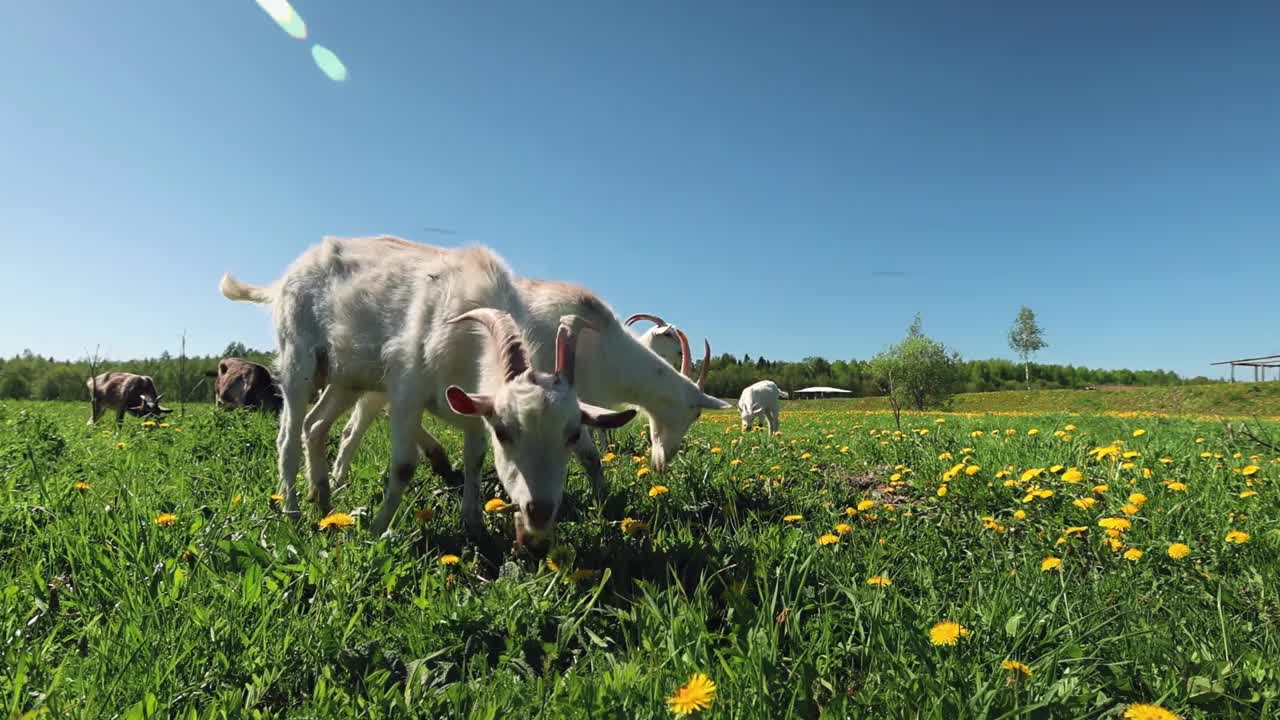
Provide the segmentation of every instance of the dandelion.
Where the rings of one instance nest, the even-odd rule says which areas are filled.
[[[160,422],[162,423],[159,423],[158,427],[162,429],[166,429],[171,427],[170,423],[164,422]]]
[[[446,566],[455,565],[460,562],[460,557],[453,554],[444,554],[439,559],[439,563]]]
[[[957,622],[951,621],[944,621],[934,625],[930,631],[930,641],[935,646],[953,646],[957,644],[960,638],[969,637],[969,631]]]
[[[563,568],[571,568],[575,557],[574,549],[569,546],[554,546],[545,559],[545,563],[552,572],[558,572]]]
[[[1190,552],[1190,548],[1186,544],[1180,543],[1172,543],[1167,550],[1167,554],[1173,559],[1178,560],[1186,557]]]
[[[281,494],[276,493],[269,496],[270,503],[274,505],[279,505],[283,502],[284,498]]]
[[[1121,532],[1131,529],[1131,523],[1127,518],[1113,517],[1107,517],[1098,521],[1098,525],[1109,530],[1119,531]]]
[[[873,586],[884,587],[892,585],[892,580],[886,576],[878,575],[867,579],[867,584]]]
[[[1076,507],[1082,510],[1088,510],[1097,502],[1095,498],[1082,498],[1074,500],[1072,504]]]
[[[647,467],[643,467],[638,470],[636,474],[637,479],[642,478],[651,473],[651,469]]]
[[[803,516],[799,514],[793,514],[784,516],[783,521],[789,523],[796,523],[803,520]]]
[[[1100,484],[1093,486],[1092,491],[1095,494],[1102,495],[1109,491],[1109,486],[1105,484]]]
[[[1251,490],[1247,490],[1240,493],[1239,496],[1240,498],[1245,499],[1259,495],[1256,491]]]
[[[672,713],[679,716],[689,715],[709,708],[714,700],[717,688],[714,682],[707,675],[699,673],[692,676],[687,683],[676,690],[671,697],[667,699],[667,703]]]
[[[1159,459],[1160,464],[1169,465],[1173,464],[1173,459],[1169,457],[1163,457]]]
[[[1139,492],[1131,493],[1128,499],[1129,503],[1140,506],[1146,503],[1148,500],[1147,496]]]
[[[1076,425],[1072,424],[1068,424],[1062,429],[1069,432],[1073,432],[1077,429]]]
[[[319,528],[322,530],[329,530],[333,529],[340,530],[346,529],[354,525],[354,519],[349,514],[338,512],[332,512],[319,522]]]
[[[1025,677],[1030,677],[1033,673],[1030,667],[1023,663],[1013,660],[1006,660],[1001,663],[1002,669],[1011,672],[1016,676]]]
[[[1051,556],[1045,558],[1042,562],[1040,568],[1042,572],[1049,572],[1061,569],[1062,562],[1061,559]]]
[[[178,517],[172,513],[160,513],[155,519],[154,521],[157,526],[168,526],[174,524]]]
[[[635,536],[647,529],[648,523],[630,517],[626,517],[621,521],[620,528],[623,533],[630,536]]]
[[[153,428],[157,427],[157,422],[152,420],[147,420],[142,423],[142,427],[147,428]]]
[[[1132,436],[1136,438],[1146,435],[1147,431],[1145,429],[1140,428],[1133,430]]]
[[[948,486],[944,484],[940,485],[937,491],[937,495],[940,497],[945,497],[948,492]]]
[[[1069,467],[1060,478],[1065,482],[1070,483],[1077,483],[1081,481],[1083,477],[1082,473],[1075,467]]]
[[[890,481],[895,483],[901,481],[902,477],[903,477],[902,473],[895,473],[890,476]]]
[[[117,450],[123,450],[127,448],[127,444],[123,442],[117,442],[115,446]]]
[[[77,481],[73,486],[75,490],[82,492],[82,493],[90,491],[92,487],[89,483],[82,481]]]
[[[850,448],[847,446],[842,446],[839,451],[842,454],[847,454],[850,452]]]
[[[1044,472],[1044,468],[1031,468],[1026,470],[1021,474],[1020,479],[1023,482],[1030,481]]]
[[[617,456],[612,452],[608,452],[603,455],[601,459],[603,463],[609,463],[614,461]]]
[[[840,523],[835,525],[833,529],[841,536],[850,534],[854,528],[852,526],[845,523]]]
[[[818,538],[818,544],[824,546],[833,544],[839,542],[839,536],[831,533],[825,533]]]
[[[1027,431],[1027,436],[1033,436],[1033,437],[1038,435],[1040,431],[1036,427],[1031,429]]]
[[[1248,533],[1241,531],[1235,530],[1228,532],[1225,538],[1226,542],[1238,544],[1243,544],[1249,541],[1250,537]]]
[[[1260,468],[1256,465],[1248,465],[1241,470],[1241,474],[1246,476],[1250,476],[1254,475],[1260,471]]]
[[[949,452],[944,452],[938,455],[938,460],[944,460],[949,461],[953,460],[953,455]]]
[[[237,506],[241,504],[243,499],[241,495],[236,495],[231,499],[231,503],[233,506]]]
[[[1013,513],[1013,517],[1018,520],[1023,520],[1027,517],[1027,513],[1023,510],[1019,509]]]
[[[730,461],[730,465],[733,466],[737,466],[742,464],[743,462],[742,460],[738,458],[734,458],[734,459]]]
[[[1134,562],[1138,561],[1143,557],[1144,553],[1143,551],[1137,548],[1131,548],[1125,552],[1123,556],[1126,560]]]
[[[1187,492],[1187,485],[1184,483],[1174,481],[1176,482],[1171,482],[1166,486],[1169,491],[1176,492]]]
[[[1111,458],[1118,457],[1120,453],[1119,449],[1115,444],[1092,449],[1089,454],[1099,461],[1105,458]]]
[[[1133,504],[1125,504],[1121,509],[1123,513],[1127,516],[1132,516],[1137,514],[1140,510],[1140,506]]]
[[[859,502],[857,506],[857,511],[861,512],[872,509],[876,506],[876,501],[867,499]]]
[[[1171,711],[1158,705],[1141,703],[1136,703],[1128,706],[1123,715],[1124,720],[1181,720],[1179,716]]]
[[[977,474],[981,469],[981,467],[976,465],[969,465],[964,471],[966,475],[971,477]]]
[[[1072,526],[1065,529],[1062,536],[1069,537],[1087,533],[1089,528],[1085,526]]]
[[[492,498],[485,503],[484,508],[485,512],[490,513],[495,513],[504,510],[507,506],[506,502],[499,498]]]

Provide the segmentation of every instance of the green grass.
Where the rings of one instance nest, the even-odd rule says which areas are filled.
[[[1173,415],[1280,418],[1280,382],[1259,383],[1209,384],[1094,391],[1066,390],[1010,391],[960,394],[955,396],[950,410],[966,413],[1074,413],[1091,414],[1114,413],[1145,413]],[[819,407],[835,410],[889,410],[888,399],[883,397],[866,397],[843,400],[799,401],[787,404],[792,408]]]
[[[0,412],[0,647],[0,716],[7,718],[472,717],[667,718],[665,699],[694,673],[707,673],[719,687],[708,717],[1118,718],[1128,702],[1156,702],[1189,718],[1260,718],[1280,714],[1280,464],[1224,437],[1221,424],[1178,419],[1081,416],[903,418],[911,432],[895,436],[891,416],[834,411],[783,413],[781,437],[739,433],[730,413],[704,417],[667,475],[636,477],[646,434],[639,420],[618,435],[617,457],[606,465],[611,495],[601,508],[587,500],[586,479],[574,463],[557,543],[575,552],[556,573],[534,557],[510,557],[497,569],[478,559],[460,530],[460,497],[422,470],[389,539],[373,541],[362,526],[377,503],[388,451],[385,422],[377,425],[358,455],[354,482],[335,501],[359,520],[356,529],[321,533],[314,512],[294,523],[274,510],[274,423],[267,418],[195,408],[168,428],[86,426],[83,404],[2,403]],[[1121,542],[1146,554],[1131,562],[1107,545],[1100,517],[1120,516],[1131,492],[1148,496]],[[931,646],[929,629],[945,619],[960,622],[970,633],[952,647]],[[1131,469],[1088,453],[1119,438],[1136,456]],[[976,474],[958,473],[939,497],[941,477],[968,454]],[[1034,675],[1013,684],[1002,660],[1026,662]],[[644,520],[650,529],[633,537],[619,530],[625,516]],[[853,528],[835,544],[817,542],[839,522]],[[510,538],[510,516],[490,515],[492,531]],[[1056,544],[1068,526],[1089,527],[1085,536]],[[1082,482],[1066,482],[1055,465],[1079,468]],[[1165,554],[1173,541],[1191,546],[1182,561]],[[1223,540],[1233,528],[1250,533],[1244,545]],[[866,499],[878,505],[851,517],[845,509]],[[1061,571],[1040,572],[1047,556],[1062,558]],[[671,491],[652,499],[647,490],[656,480]],[[866,584],[874,574],[893,579],[887,588]],[[456,459],[459,437],[440,433]],[[171,526],[154,523],[160,512],[177,515]],[[462,556],[457,566],[439,564],[446,552]],[[1035,478],[1019,480],[1027,468],[1050,468]],[[1054,494],[1022,502],[1037,486]],[[1072,502],[1090,496],[1098,502],[1086,510]],[[595,572],[575,581],[570,567]],[[1070,440],[1054,436],[1071,422]],[[497,494],[488,470],[486,494]]]

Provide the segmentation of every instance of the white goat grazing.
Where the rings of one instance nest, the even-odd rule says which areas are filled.
[[[656,315],[645,313],[638,313],[627,318],[624,324],[629,327],[638,321],[645,320],[652,321],[656,325],[648,330],[639,337],[639,342],[674,366],[681,366],[681,354],[677,328]]]
[[[550,530],[561,501],[569,449],[583,436],[582,425],[617,427],[629,421],[636,412],[614,413],[579,402],[574,387],[575,318],[556,318],[543,355],[554,356],[553,373],[532,371],[522,326],[529,312],[504,261],[483,247],[424,250],[416,244],[386,236],[342,239],[330,238],[304,252],[269,289],[241,284],[228,274],[221,281],[222,293],[231,300],[273,304],[279,352],[278,378],[284,400],[278,439],[279,469],[286,513],[297,514],[298,502],[294,486],[305,427],[307,467],[314,498],[323,513],[330,510],[330,488],[324,451],[330,424],[366,391],[383,391],[389,399],[392,441],[391,466],[382,504],[370,527],[376,535],[386,531],[416,466],[422,411],[426,409],[465,433],[463,518],[468,532],[478,540],[486,537],[480,503],[480,471],[486,448],[486,429],[493,438],[496,471],[519,515],[517,543]],[[325,393],[303,421],[308,395],[321,387]],[[468,319],[487,329],[491,343],[459,323]]]
[[[682,331],[676,331],[682,359],[680,372],[643,345],[618,322],[611,309],[589,290],[562,282],[517,278],[516,285],[529,314],[524,328],[532,342],[534,368],[548,368],[553,359],[543,344],[551,336],[560,315],[575,315],[589,321],[599,332],[584,333],[579,341],[576,391],[583,400],[604,407],[632,406],[641,409],[649,420],[652,468],[661,473],[675,456],[688,431],[704,409],[725,409],[733,406],[703,392],[711,351],[707,341],[700,378],[693,380],[688,340]],[[383,394],[369,391],[360,400],[345,427],[334,470],[336,482],[347,477],[354,454],[363,436],[387,401]],[[574,451],[593,483],[597,496],[603,492],[604,480],[599,452],[590,433],[582,433]],[[448,472],[449,462],[438,442],[420,428],[421,447],[437,470]],[[431,246],[420,245],[426,252]]]
[[[774,381],[764,380],[749,386],[742,391],[738,405],[741,416],[743,431],[747,431],[754,427],[757,418],[763,417],[767,421],[770,433],[778,432],[780,407],[779,398],[785,399],[789,397],[787,393],[781,390]]]

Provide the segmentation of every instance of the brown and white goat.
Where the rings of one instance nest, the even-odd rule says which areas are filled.
[[[575,318],[556,317],[549,353],[554,353],[553,372],[533,371],[524,328],[530,314],[504,260],[483,247],[425,251],[401,239],[386,236],[326,240],[304,252],[269,289],[241,284],[228,274],[221,279],[221,292],[232,300],[272,304],[279,351],[278,368],[284,403],[278,440],[279,470],[286,513],[299,512],[294,483],[299,466],[305,427],[307,464],[313,495],[323,513],[330,510],[330,488],[324,449],[331,423],[366,391],[383,392],[388,400],[392,439],[391,465],[382,503],[370,529],[381,535],[388,527],[417,465],[422,412],[428,411],[464,432],[464,524],[475,539],[486,538],[480,501],[480,473],[489,437],[493,439],[496,473],[518,511],[517,542],[551,530],[561,501],[569,450],[577,444],[585,426],[618,427],[632,419],[634,411],[612,412],[580,402],[575,391]],[[318,404],[303,418],[309,393],[324,388]],[[478,336],[465,321],[471,321],[488,332]]]
[[[138,417],[159,416],[173,411],[160,405],[160,400],[163,396],[157,392],[153,377],[124,372],[104,372],[85,382],[91,397],[91,415],[87,424],[95,424],[104,409],[115,409],[117,423],[121,423],[126,412]]]
[[[283,404],[278,386],[267,367],[240,358],[229,357],[221,360],[217,369],[206,372],[206,376],[215,378],[215,401],[217,406],[223,408],[248,408],[276,414],[280,412]]]

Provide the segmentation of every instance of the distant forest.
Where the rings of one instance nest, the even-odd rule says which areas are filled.
[[[712,359],[707,391],[719,397],[736,398],[744,387],[764,378],[775,381],[786,391],[812,386],[831,386],[849,390],[858,396],[883,395],[872,375],[868,360],[832,361],[813,356],[798,362],[770,361],[760,357],[721,355]],[[230,344],[221,356],[190,356],[183,360],[165,353],[158,358],[135,360],[101,360],[99,370],[119,370],[151,375],[168,402],[176,403],[182,394],[188,402],[212,402],[212,380],[203,374],[215,368],[223,356],[239,356],[270,365],[273,353],[252,350],[237,342]],[[88,361],[58,361],[26,351],[11,359],[0,359],[0,399],[87,400]],[[1092,385],[1159,386],[1216,382],[1204,377],[1185,379],[1165,370],[1099,370],[1071,365],[1031,364],[1032,386],[1044,389],[1077,389]],[[1008,359],[971,360],[961,363],[961,378],[957,393],[1024,389],[1023,366]]]

